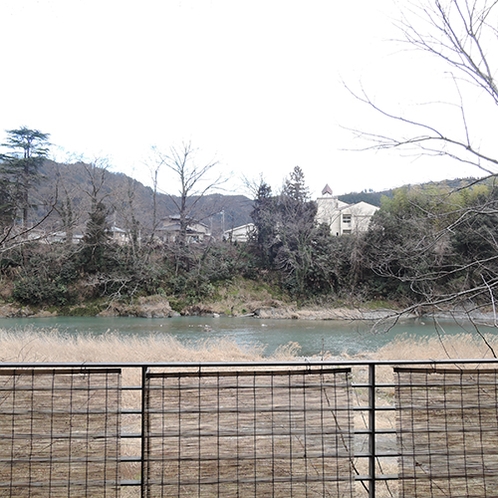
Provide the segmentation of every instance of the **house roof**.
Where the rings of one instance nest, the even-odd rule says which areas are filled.
[[[353,213],[357,215],[365,215],[370,216],[374,214],[379,208],[375,206],[364,201],[360,201],[360,202],[352,204],[347,204],[339,208],[340,211],[344,213]]]
[[[180,219],[181,219],[180,215],[174,214],[176,215],[170,215],[166,217],[162,218],[163,228],[170,227],[180,227]],[[201,227],[205,229],[210,228],[204,222],[198,221],[191,217],[186,217],[186,221],[188,225],[188,229],[195,229],[195,227]]]
[[[235,233],[246,233],[252,231],[255,227],[254,223],[250,223],[242,225],[241,225],[224,231],[224,235],[229,235]]]

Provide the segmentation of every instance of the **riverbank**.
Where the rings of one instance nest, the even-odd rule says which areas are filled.
[[[155,295],[146,297],[141,297],[129,302],[114,301],[82,304],[77,306],[58,308],[33,308],[29,306],[21,306],[14,303],[6,303],[0,304],[0,318],[28,318],[66,316],[136,317],[145,318],[164,318],[176,316],[212,316],[253,317],[257,319],[340,320],[375,320],[397,316],[399,311],[392,309],[370,309],[366,307],[326,306],[300,307],[293,303],[287,303],[275,300],[252,300],[235,307],[224,301],[206,304],[199,304],[186,307],[180,312],[173,310],[168,299],[162,296]]]
[[[126,302],[116,300],[92,302],[69,307],[55,308],[34,308],[13,303],[0,303],[0,318],[21,318],[74,317],[126,317],[149,318],[166,318],[178,316],[226,316],[235,318],[239,317],[261,319],[294,320],[347,320],[394,321],[402,316],[406,318],[422,318],[426,316],[443,320],[453,319],[457,320],[472,319],[477,323],[495,325],[497,320],[494,313],[474,309],[470,310],[461,309],[441,311],[427,310],[423,314],[420,309],[409,312],[394,306],[380,306],[388,303],[358,303],[348,306],[343,303],[333,303],[321,306],[299,306],[295,303],[290,303],[270,298],[257,300],[252,297],[246,301],[238,302],[236,306],[231,301],[223,300],[210,303],[188,306],[179,311],[173,309],[168,299],[160,295],[153,295],[139,298]]]
[[[182,341],[169,334],[129,335],[124,337],[117,332],[110,332],[100,335],[69,334],[49,329],[34,330],[28,327],[23,330],[8,331],[0,328],[0,362],[103,362],[107,363],[120,362],[160,362],[273,361],[334,360],[376,359],[383,360],[447,359],[449,353],[451,358],[491,358],[498,349],[498,335],[488,333],[482,336],[472,333],[446,334],[442,336],[417,336],[402,334],[378,348],[366,349],[352,355],[346,352],[336,353],[325,351],[315,354],[303,354],[299,344],[292,341],[282,344],[270,354],[265,354],[265,348],[259,343],[241,345],[233,338],[215,338],[207,336],[203,339],[192,341]]]

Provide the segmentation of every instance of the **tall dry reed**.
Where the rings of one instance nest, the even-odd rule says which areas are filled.
[[[408,335],[403,335],[399,336],[392,342],[380,348],[371,354],[372,358],[379,360],[430,360],[453,359],[478,359],[493,358],[495,353],[498,357],[498,335],[487,333],[482,335],[477,333],[464,333],[452,335],[448,334],[442,334],[438,336],[424,337],[415,337]]]
[[[121,362],[158,362],[259,361],[264,360],[264,345],[242,346],[230,339],[207,339],[183,344],[172,336],[156,334],[144,337],[134,336],[122,336],[117,332],[109,332],[100,336],[72,335],[61,333],[57,330],[37,330],[29,329],[10,331],[0,330],[0,362],[103,362],[108,363]],[[294,359],[299,347],[294,343],[290,343],[278,349],[271,358],[281,360]]]

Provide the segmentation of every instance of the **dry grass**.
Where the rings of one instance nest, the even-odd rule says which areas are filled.
[[[71,481],[72,487],[70,497],[76,494],[103,498],[117,496],[116,488],[112,483],[118,474],[119,438],[119,416],[120,394],[118,369],[102,369],[82,374],[80,370],[60,369],[55,372],[51,369],[29,370],[2,369],[0,373],[0,435],[0,482],[10,484],[7,488],[3,487],[1,496],[65,498],[70,494],[66,484]]]
[[[146,337],[122,337],[117,333],[108,333],[102,336],[73,336],[61,334],[56,330],[27,330],[10,332],[0,330],[0,362],[103,362],[108,363],[135,362],[139,363],[154,362],[265,361],[263,346],[241,347],[233,340],[216,340],[210,339],[184,344],[169,336],[153,335]],[[421,337],[403,336],[367,356],[379,360],[398,360],[411,359],[432,360],[449,358],[454,359],[493,358],[493,351],[498,352],[498,337],[490,334],[481,337],[477,334],[461,334],[436,337]],[[278,350],[270,360],[292,361],[296,359],[300,348],[294,343],[289,343]],[[123,369],[123,385],[139,385],[141,373],[139,369]],[[124,408],[139,406],[139,391],[124,391],[122,404]],[[395,427],[394,413],[379,412],[377,427]],[[123,440],[122,445],[123,454],[136,455],[139,451],[138,442],[133,440]],[[139,417],[129,415],[123,422],[123,431],[136,432],[139,424]],[[130,464],[123,471],[123,478],[137,478],[139,474],[138,465]],[[380,373],[378,381],[392,381],[392,368],[386,367]],[[358,429],[366,425],[364,412],[356,412],[355,425]],[[392,405],[393,393],[386,391],[378,404]],[[357,404],[363,404],[367,395],[366,391],[355,393]],[[391,489],[379,490],[379,496],[391,496],[396,487],[393,483]],[[135,496],[136,489],[123,489],[122,497]],[[379,462],[385,472],[395,471],[388,462]]]
[[[362,355],[362,358],[367,357],[377,360],[415,360],[474,359],[493,358],[493,351],[498,354],[498,336],[488,334],[481,336],[477,334],[463,333],[455,335],[443,334],[438,337],[416,337],[408,335],[398,336],[394,341],[367,355]],[[396,429],[396,415],[394,411],[379,411],[376,415],[376,428],[381,429]],[[394,388],[384,388],[377,391],[377,406],[394,406]],[[398,472],[398,464],[397,459],[379,458],[377,464],[379,473],[394,474]],[[397,496],[399,482],[378,483],[377,495],[381,498]],[[380,383],[390,383],[394,382],[392,366],[376,367],[376,380]],[[355,429],[366,429],[368,425],[366,413],[360,411],[355,414]],[[357,405],[366,405],[368,398],[368,391],[359,389],[354,392],[355,400]],[[382,436],[377,443],[395,450],[396,446],[396,437]],[[367,377],[367,369],[355,369],[355,382],[365,381]],[[359,470],[366,472],[366,462],[358,462]],[[358,449],[366,451],[367,445],[365,440],[364,445]]]
[[[493,358],[493,350],[498,356],[498,336],[490,334],[484,334],[481,336],[478,334],[462,333],[454,335],[442,335],[438,337],[415,337],[407,335],[402,335],[387,345],[381,348],[371,355],[375,360],[413,360],[417,359],[424,360],[458,359],[476,359]]]
[[[299,352],[299,345],[291,342],[282,346],[269,358],[264,357],[264,346],[260,345],[242,347],[230,339],[209,339],[185,344],[168,335],[150,335],[146,337],[127,336],[123,337],[116,332],[109,332],[100,336],[66,335],[54,330],[45,329],[41,330],[27,329],[16,331],[0,330],[0,362],[103,362],[107,363],[120,362],[200,362],[263,361],[268,360],[291,361],[296,359]],[[442,335],[438,337],[415,337],[407,335],[400,336],[389,344],[367,355],[373,359],[386,360],[423,359],[425,360],[452,359],[493,358],[493,350],[498,356],[498,336],[490,334],[483,335],[463,333],[456,335]],[[343,359],[358,359],[344,356]]]
[[[0,362],[63,362],[130,363],[167,362],[199,362],[264,361],[264,346],[241,347],[234,340],[222,339],[209,339],[183,344],[171,336],[159,335],[152,335],[145,337],[121,336],[117,333],[110,333],[100,336],[89,336],[61,334],[56,330],[37,330],[27,329],[15,331],[0,331]],[[295,343],[289,343],[278,349],[270,359],[284,361],[294,359],[300,347]],[[122,380],[123,386],[139,386],[141,381],[141,370],[137,368],[124,368]],[[122,417],[122,432],[135,433],[140,432],[140,416],[127,414]],[[140,406],[141,392],[124,390],[122,394],[122,408],[127,409]],[[136,439],[122,439],[121,444],[122,455],[132,456],[140,454],[140,441]],[[124,463],[121,472],[123,479],[137,479],[140,475],[140,466],[135,463]],[[120,494],[124,498],[137,496],[138,488],[124,488]]]
[[[153,335],[145,337],[121,336],[117,333],[108,333],[101,336],[66,335],[54,330],[37,331],[28,329],[20,331],[0,331],[0,361],[5,362],[104,362],[108,363],[119,362],[170,362],[238,361],[257,361],[263,359],[263,347],[242,347],[232,340],[223,339],[217,340],[208,339],[184,345],[171,336]]]

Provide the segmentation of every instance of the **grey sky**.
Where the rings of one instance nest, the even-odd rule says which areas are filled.
[[[122,171],[146,183],[150,180],[146,164],[152,144],[163,150],[188,139],[209,159],[216,157],[225,171],[231,173],[230,188],[240,189],[240,176],[255,178],[261,173],[276,189],[295,165],[300,165],[315,196],[327,182],[336,193],[381,188],[473,173],[460,166],[388,153],[349,151],[364,145],[341,127],[377,127],[377,117],[353,98],[343,86],[343,80],[357,89],[361,83],[371,95],[395,107],[406,103],[407,87],[433,91],[427,76],[430,66],[416,54],[405,51],[389,39],[396,35],[391,23],[397,12],[392,0],[340,2],[326,0],[0,0],[0,41],[2,65],[0,131],[24,125],[50,133],[58,160],[80,154],[87,158],[108,157],[114,171]],[[172,190],[165,175],[161,180],[163,190]]]

